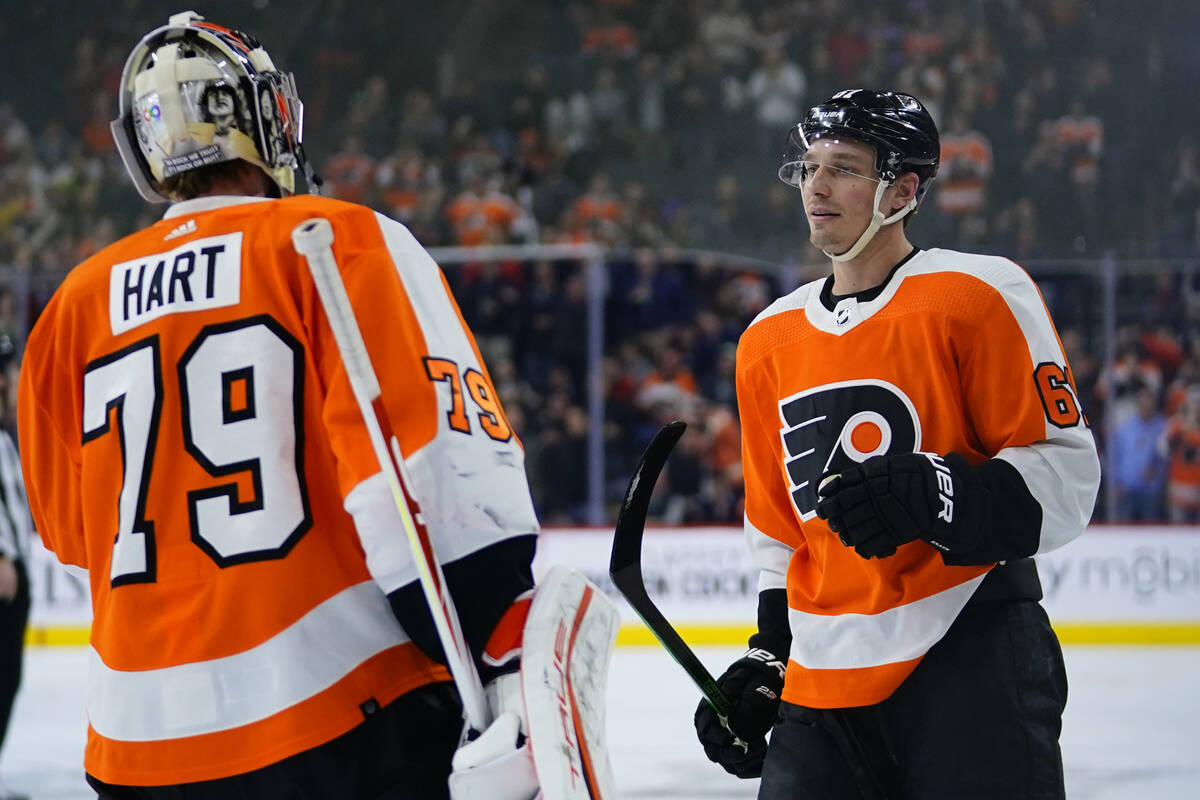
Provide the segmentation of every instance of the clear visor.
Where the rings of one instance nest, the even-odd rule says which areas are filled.
[[[832,134],[818,134],[810,139],[805,138],[801,125],[796,125],[789,134],[778,173],[782,181],[794,187],[799,188],[822,167],[826,168],[830,177],[836,180],[852,179],[878,182],[882,179],[876,174],[865,174],[846,165],[827,163],[819,152],[821,148],[815,146],[819,143],[832,145],[844,142],[862,145],[861,141],[851,138],[842,139]]]
[[[835,181],[858,180],[876,183],[880,182],[882,178],[862,174],[846,167],[817,160],[803,159],[780,166],[780,177],[786,182],[798,187],[817,174],[818,170],[825,170],[825,175],[830,179]]]

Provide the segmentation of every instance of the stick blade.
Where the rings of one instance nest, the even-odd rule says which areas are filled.
[[[615,583],[620,587],[619,575],[634,566],[640,576],[640,556],[643,532],[649,504],[655,484],[671,452],[687,427],[684,421],[673,421],[660,428],[647,446],[632,476],[617,518],[609,571]]]

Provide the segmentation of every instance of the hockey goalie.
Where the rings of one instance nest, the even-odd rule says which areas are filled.
[[[310,189],[320,184],[301,144],[303,112],[295,82],[250,35],[183,11],[141,38],[125,61],[112,133],[129,177],[146,202],[167,204],[163,218],[99,251],[71,270],[28,337],[20,382],[19,420],[22,464],[37,530],[61,562],[87,569],[94,621],[89,642],[86,779],[101,799],[383,799],[594,800],[613,797],[603,734],[604,677],[617,625],[611,604],[576,573],[555,569],[535,589],[531,567],[538,530],[519,440],[510,426],[472,335],[437,264],[402,224],[364,206],[296,192],[298,175]]]

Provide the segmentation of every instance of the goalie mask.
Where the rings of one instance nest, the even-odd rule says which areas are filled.
[[[123,163],[142,197],[151,202],[168,201],[160,182],[203,166],[240,159],[260,167],[273,181],[282,196],[294,193],[294,170],[304,168],[311,188],[315,181],[302,149],[302,110],[292,74],[279,71],[259,42],[243,33],[211,24],[192,11],[171,16],[167,24],[145,35],[125,62],[119,93],[119,117],[110,124]]]
[[[800,188],[804,181],[803,162],[813,143],[822,138],[845,138],[868,144],[875,152],[875,168],[879,175],[873,219],[858,241],[844,254],[825,254],[837,261],[848,260],[858,255],[882,225],[894,223],[915,212],[937,173],[940,156],[940,140],[936,125],[925,107],[914,97],[902,93],[852,89],[839,92],[823,103],[811,108],[803,120],[789,133],[778,174],[785,183]],[[919,181],[913,200],[887,218],[878,209],[884,192],[902,172],[915,172]]]

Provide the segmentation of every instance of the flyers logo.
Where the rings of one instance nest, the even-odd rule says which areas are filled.
[[[789,491],[797,511],[805,521],[815,515],[818,481],[824,472],[838,472],[875,455],[915,452],[921,440],[920,423],[912,402],[898,387],[884,381],[864,380],[827,384],[786,398],[780,402],[781,428],[785,467],[789,480]]]

